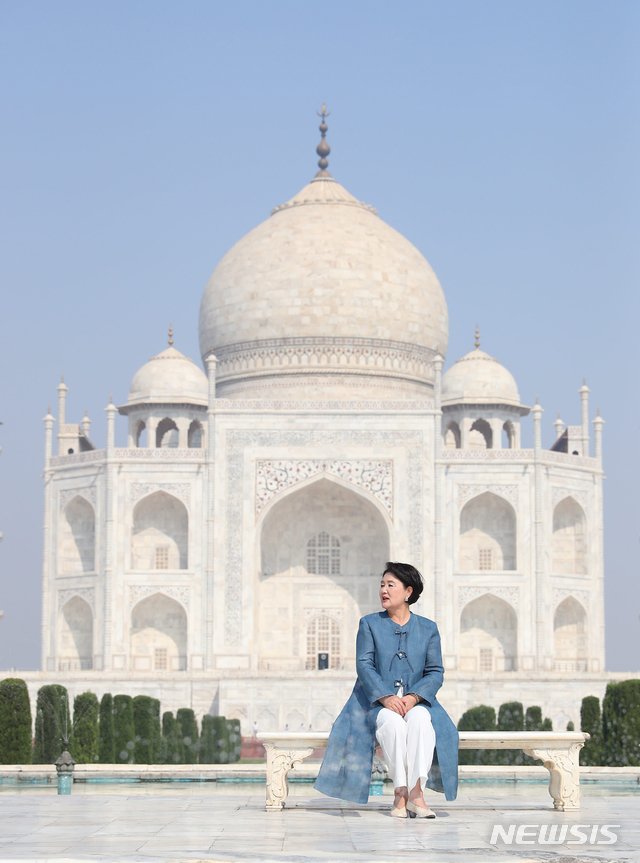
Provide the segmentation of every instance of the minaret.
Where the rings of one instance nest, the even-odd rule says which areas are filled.
[[[598,409],[595,419],[593,420],[594,432],[595,457],[601,464],[602,460],[602,441],[603,425],[606,423],[600,414],[600,410]]]
[[[45,430],[44,499],[42,565],[42,599],[41,622],[41,670],[51,670],[48,666],[51,658],[54,654],[54,627],[50,625],[50,619],[52,598],[51,584],[53,576],[53,558],[54,552],[52,540],[53,487],[52,482],[53,470],[51,466],[51,460],[53,453],[53,427],[55,420],[49,406],[46,415],[43,419]],[[59,403],[61,395],[64,409],[64,390],[59,389],[64,386],[62,381],[58,389]]]
[[[208,403],[206,444],[207,448],[206,463],[206,475],[207,479],[204,491],[204,504],[206,515],[206,524],[205,529],[206,567],[205,574],[206,584],[205,661],[205,668],[213,669],[215,650],[214,635],[215,637],[214,599],[215,593],[213,551],[214,547],[216,518],[215,517],[215,429],[216,375],[217,359],[212,352],[206,358],[205,362],[208,381]]]
[[[91,421],[88,415],[88,411],[86,409],[80,425],[81,433],[85,438],[89,438],[90,431]]]
[[[535,576],[534,585],[536,608],[536,652],[538,668],[545,669],[549,667],[548,657],[551,651],[549,644],[549,626],[546,601],[544,555],[544,532],[543,481],[544,475],[542,461],[542,416],[543,410],[537,398],[536,402],[531,410],[534,426],[534,508]]]
[[[43,419],[45,430],[45,470],[48,468],[50,460],[53,454],[53,427],[55,419],[51,412],[51,408],[49,405],[46,416]]]
[[[581,400],[581,424],[582,430],[581,434],[582,438],[582,450],[581,454],[585,456],[589,456],[589,395],[590,391],[585,380],[579,391]]]
[[[58,400],[58,455],[62,455],[64,447],[63,442],[64,427],[66,423],[66,402],[68,389],[62,376],[60,382],[57,388]]]
[[[565,426],[564,422],[561,418],[559,412],[554,423],[554,427],[556,436],[556,440],[558,440],[564,432]]]

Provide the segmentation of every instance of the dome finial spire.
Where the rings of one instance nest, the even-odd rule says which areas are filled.
[[[479,349],[480,347],[480,329],[478,325],[476,325],[475,330],[474,341],[474,345],[475,349]]]
[[[326,139],[326,134],[328,130],[326,119],[330,114],[325,103],[323,103],[318,114],[321,119],[321,123],[319,127],[321,134],[321,140],[316,149],[316,153],[320,157],[318,162],[319,170],[316,174],[316,177],[324,177],[331,176],[327,170],[328,166],[328,157],[331,151],[330,147]]]
[[[168,329],[168,346],[171,347],[174,345],[174,331],[172,326],[170,325]]]

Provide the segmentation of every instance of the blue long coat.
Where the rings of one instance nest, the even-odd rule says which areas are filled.
[[[436,738],[436,751],[427,782],[428,787],[444,793],[447,800],[456,799],[458,779],[458,732],[449,716],[437,700],[436,695],[443,682],[440,636],[435,622],[412,613],[404,627],[395,623],[385,610],[361,618],[356,643],[357,680],[351,695],[333,725],[324,758],[314,787],[326,795],[365,804],[368,799],[373,757],[376,743],[375,734],[376,718],[381,706],[378,699],[396,692],[398,682],[402,681],[405,693],[414,692],[425,699],[412,709],[426,709],[430,712]]]

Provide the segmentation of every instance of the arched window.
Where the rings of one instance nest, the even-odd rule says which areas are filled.
[[[450,449],[459,449],[461,446],[461,435],[459,425],[455,422],[450,422],[447,427],[444,439],[445,448]]]
[[[132,612],[130,633],[131,649],[131,667],[135,670],[173,671],[187,669],[187,618],[184,608],[176,601],[160,593],[156,593],[137,603]]]
[[[469,501],[463,508],[460,515],[460,527],[459,564],[460,570],[467,572],[516,570],[516,516],[513,507],[504,499],[489,492],[485,492]]]
[[[586,549],[586,521],[584,512],[578,503],[570,496],[560,501],[554,510],[553,519],[552,554],[552,572],[559,574],[587,574]]]
[[[169,570],[186,569],[188,565],[188,516],[186,508],[178,499],[164,492],[156,492],[140,500],[134,508],[131,554],[131,567],[136,570]]]
[[[61,573],[69,575],[95,571],[95,515],[92,505],[82,497],[76,496],[67,505],[64,511],[60,537],[60,560],[59,569]]]
[[[462,671],[478,671],[482,672],[511,671],[517,669],[517,618],[514,610],[507,602],[491,594],[486,594],[469,602],[463,609],[460,620],[460,635],[459,666]]]
[[[557,607],[554,617],[554,636],[555,670],[562,671],[586,671],[588,666],[587,657],[587,635],[586,614],[582,605],[572,597],[567,597]]]
[[[506,421],[503,426],[503,448],[508,449],[513,449],[515,446],[515,430],[512,422]]]
[[[307,541],[307,570],[310,574],[325,575],[340,575],[341,568],[340,549],[340,541],[335,537],[323,531]]]
[[[310,619],[307,629],[307,651],[305,669],[310,670],[323,668],[334,669],[340,669],[340,635],[338,623],[327,615],[319,615]]]
[[[193,420],[190,425],[188,431],[188,448],[201,448],[203,443],[203,431],[201,423],[197,420]]]
[[[491,427],[487,421],[483,419],[478,419],[471,426],[468,437],[468,448],[490,449],[493,448],[493,435]]]
[[[164,418],[158,425],[156,431],[156,448],[177,448],[179,441],[179,435],[176,423],[171,418]]]
[[[65,671],[90,670],[93,666],[93,615],[90,607],[87,602],[77,595],[66,602],[61,611],[60,628],[60,637],[58,653],[58,670]]]
[[[146,425],[144,421],[139,421],[137,424],[135,434],[135,446],[138,448],[145,448],[147,445],[147,432]]]

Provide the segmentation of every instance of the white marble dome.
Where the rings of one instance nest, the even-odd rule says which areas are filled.
[[[511,373],[493,357],[477,347],[452,365],[443,376],[442,391],[442,400],[444,405],[457,404],[500,404],[520,406],[520,398],[516,382]]]
[[[337,395],[349,377],[353,388],[376,391],[378,395],[415,395],[433,387],[432,359],[436,353],[445,355],[448,337],[448,316],[445,298],[437,278],[426,259],[407,239],[386,224],[371,207],[358,201],[330,175],[317,176],[288,202],[274,209],[271,216],[246,235],[222,258],[205,288],[200,311],[200,345],[203,358],[216,354],[220,394],[260,396],[265,383],[281,394],[312,397],[318,385],[323,395]]]
[[[208,405],[208,382],[203,370],[190,359],[171,345],[160,353],[153,357],[136,372],[131,383],[128,401],[129,406],[144,404],[185,404]]]

